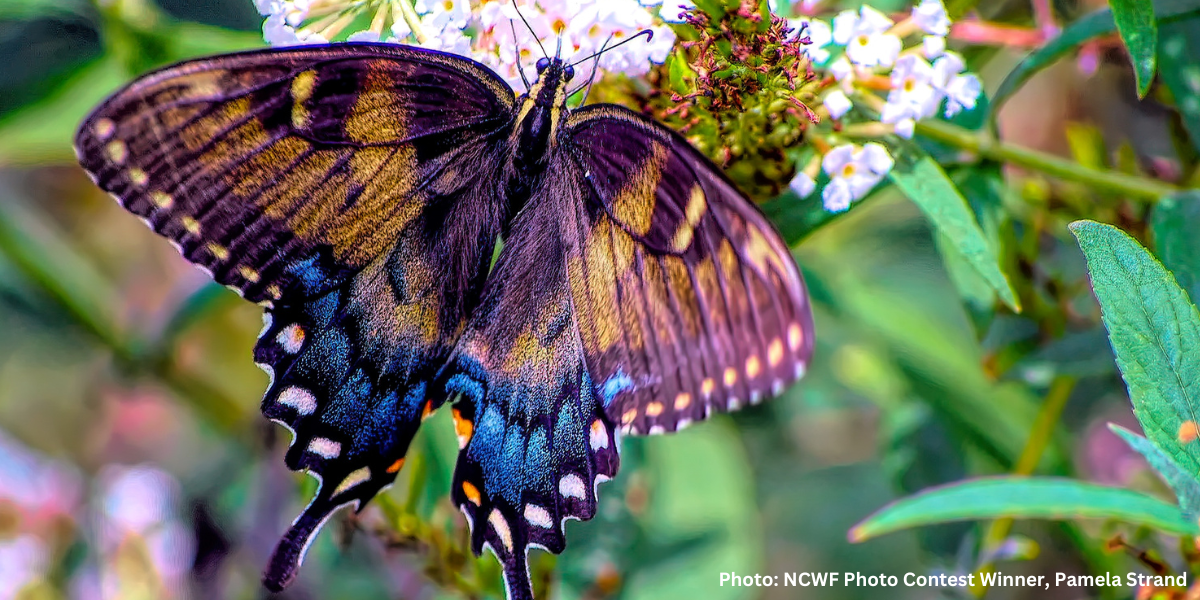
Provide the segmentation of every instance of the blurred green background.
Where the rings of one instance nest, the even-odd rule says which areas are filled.
[[[1087,283],[1085,265],[1064,224],[1081,216],[1117,224],[1150,243],[1151,205],[1054,181],[925,143],[959,184],[995,246],[1026,310],[1019,316],[993,306],[990,294],[945,252],[918,209],[889,188],[816,231],[797,224],[794,196],[767,204],[792,242],[812,293],[818,331],[816,357],[807,378],[780,398],[666,437],[624,440],[621,476],[601,487],[601,506],[594,521],[568,524],[569,547],[563,556],[535,558],[535,579],[562,598],[798,598],[825,599],[974,597],[966,589],[788,588],[718,587],[721,572],[857,571],[872,574],[970,573],[993,559],[1006,574],[1048,574],[1139,570],[1127,552],[1105,552],[1105,541],[1118,534],[1137,547],[1159,548],[1161,538],[1117,524],[1021,522],[1006,531],[975,522],[927,528],[851,545],[846,531],[891,499],[965,477],[1012,472],[1033,430],[1050,434],[1034,471],[1141,489],[1168,498],[1164,487],[1104,423],[1136,427]],[[96,188],[75,164],[70,139],[77,122],[108,93],[150,67],[202,54],[261,46],[260,19],[250,0],[172,0],[94,4],[69,0],[0,0],[0,598],[254,598],[264,596],[258,580],[271,546],[314,489],[313,481],[284,469],[287,433],[261,419],[257,405],[267,380],[250,358],[262,311],[214,284]],[[495,596],[501,592],[494,558],[477,561],[465,554],[465,523],[446,497],[456,451],[449,418],[443,414],[425,424],[398,484],[358,516],[343,514],[319,537],[289,598],[443,598]],[[1093,166],[1179,179],[1190,175],[1196,153],[1182,141],[1184,122],[1157,97],[1138,102],[1119,42],[1097,45],[1087,70],[1069,58],[1033,80],[1007,105],[999,120],[1002,137]],[[992,91],[1023,50],[978,46],[966,54]],[[1128,588],[1030,590],[998,587],[987,598],[1120,598],[1134,593]],[[1034,21],[1028,1],[995,0],[975,7],[986,18],[1023,27]],[[1003,533],[1001,554],[981,555],[988,531]],[[1069,18],[1097,5],[1062,1],[1054,9]]]

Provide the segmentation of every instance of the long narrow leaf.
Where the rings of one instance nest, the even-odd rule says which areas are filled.
[[[1021,518],[1058,520],[1087,519],[1115,520],[1150,527],[1175,534],[1194,535],[1200,532],[1200,526],[1188,519],[1175,507],[1159,500],[1136,492],[1067,479],[1051,478],[998,477],[977,479],[933,488],[895,502],[876,512],[851,529],[848,538],[854,543],[908,528],[957,521],[1003,518]]]
[[[1116,22],[1111,11],[1107,9],[1101,9],[1079,18],[1068,26],[1056,37],[1026,57],[1012,70],[1001,84],[992,99],[992,115],[994,120],[1004,102],[1026,81],[1036,73],[1078,48],[1082,43],[1103,35],[1111,34],[1116,31]],[[1159,22],[1176,17],[1200,11],[1200,0],[1155,0],[1153,4],[1153,11]]]
[[[896,165],[890,175],[893,183],[920,207],[944,238],[999,296],[1002,301],[1016,312],[1020,312],[1020,304],[1010,283],[1000,268],[998,257],[990,247],[966,200],[939,165],[931,158],[912,144],[899,147]]]

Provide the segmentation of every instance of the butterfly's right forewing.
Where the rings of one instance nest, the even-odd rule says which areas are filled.
[[[804,282],[785,242],[757,208],[711,163],[674,131],[622,107],[598,104],[574,112],[567,122],[568,154],[577,165],[591,222],[580,234],[579,274],[572,279],[576,313],[591,375],[603,396],[608,416],[632,433],[670,432],[717,412],[726,412],[776,396],[802,376],[813,351],[813,321]]]
[[[323,480],[319,492],[280,542],[264,580],[269,588],[279,589],[292,579],[312,535],[339,505],[364,503],[395,477],[423,413],[446,399],[430,385],[476,303],[506,208],[499,170],[513,103],[512,91],[490,72],[465,59],[400,46],[349,44],[244,53],[184,63],[141,78],[103,103],[84,123],[75,140],[81,163],[102,188],[180,248],[182,255],[249,299],[269,306],[254,357],[273,378],[263,401],[263,414],[286,425],[296,436],[286,458],[289,468],[309,470]]]

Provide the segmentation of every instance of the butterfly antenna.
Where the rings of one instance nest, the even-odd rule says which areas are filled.
[[[653,31],[649,29],[644,29],[636,34],[610,47],[603,47],[595,53],[572,63],[571,66],[574,66],[598,56],[604,52],[612,50],[625,44],[631,42],[645,34],[648,43],[653,37]]]
[[[529,31],[541,50],[544,57],[549,58],[549,57],[537,34],[521,12],[518,4],[516,0],[513,0],[514,9]]]
[[[570,92],[567,96],[570,97],[582,89],[586,89],[585,93],[578,106],[584,105],[589,94],[598,71],[599,63],[599,57],[605,50],[608,44],[613,39],[611,34],[602,45],[600,50],[594,54],[597,58],[593,65],[592,69],[587,82],[583,85]]]
[[[515,28],[515,24],[513,20],[509,19],[513,35],[515,48],[516,66],[521,79],[525,86],[527,93],[530,89],[530,84],[520,63],[520,45],[516,38]]]

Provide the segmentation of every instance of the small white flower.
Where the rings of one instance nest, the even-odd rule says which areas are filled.
[[[825,187],[822,191],[822,198],[823,206],[826,211],[835,213],[847,210],[855,198],[853,193],[847,180],[843,179],[832,179]]]
[[[894,132],[897,136],[906,139],[912,139],[915,132],[915,121],[910,118],[906,119],[902,119],[893,124]]]
[[[267,17],[263,25],[263,32],[264,40],[271,46],[290,46],[306,44],[317,44],[329,42],[318,34],[304,30],[297,30],[293,25],[289,24],[283,14],[274,14]]]
[[[471,53],[471,39],[464,34],[462,30],[452,27],[448,27],[435,35],[429,36],[421,46],[433,50],[464,56],[469,56]]]
[[[830,51],[826,49],[833,41],[831,25],[816,19],[806,20],[798,20],[790,21],[790,26],[796,31],[796,35],[801,38],[807,37],[811,43],[803,45],[801,50],[809,59],[813,63],[817,65],[823,65],[830,59]]]
[[[973,74],[963,74],[965,67],[965,62],[961,56],[953,52],[946,52],[934,62],[933,67],[934,72],[933,85],[940,93],[945,95],[947,102],[945,113],[946,118],[952,117],[965,109],[973,109],[982,91],[982,85],[978,77]]]
[[[390,28],[391,36],[397,41],[403,42],[411,35],[412,31],[410,27],[406,21],[402,19],[398,19],[393,22]]]
[[[675,44],[676,36],[673,30],[663,24],[662,26],[651,27],[653,34],[652,40],[646,44],[646,48],[649,61],[658,64],[664,63],[670,54]]]
[[[852,102],[842,90],[835,90],[824,97],[823,104],[828,111],[831,118],[836,120],[842,118],[853,106]]]
[[[422,27],[432,32],[440,32],[449,28],[461,30],[465,28],[471,13],[471,7],[468,0],[417,0],[415,7],[416,11],[422,15]]]
[[[828,70],[838,82],[848,84],[853,80],[855,73],[854,67],[846,57],[842,56],[829,65]]]
[[[272,14],[280,10],[282,2],[279,0],[254,0],[254,3],[260,15],[267,16]]]
[[[822,158],[822,169],[831,177],[823,192],[823,204],[828,211],[837,212],[845,210],[853,200],[861,199],[883,179],[895,164],[887,149],[880,144],[871,141],[860,148],[852,144],[844,144],[833,149]]]
[[[936,112],[941,100],[938,90],[934,88],[935,72],[930,64],[918,56],[909,54],[902,57],[898,60],[890,76],[892,88],[888,95],[886,105],[882,111],[881,120],[885,123],[896,123],[905,119],[920,119],[933,116]]]
[[[886,33],[894,23],[881,12],[868,6],[863,6],[858,13],[851,11],[844,11],[834,18],[832,37],[837,44],[846,46],[846,55],[852,63],[865,67],[890,66],[894,63],[902,48],[902,42],[896,35]]]
[[[800,198],[805,198],[809,196],[815,191],[816,185],[816,181],[809,175],[802,171],[798,171],[789,184],[789,188]]]
[[[914,21],[921,29],[930,34],[944,36],[948,34],[951,22],[941,0],[922,0],[920,4],[912,8],[912,17]]]
[[[947,118],[952,117],[964,109],[969,110],[974,109],[982,92],[982,85],[978,77],[973,74],[966,74],[955,77],[946,88],[947,103],[945,114]]]
[[[369,30],[365,30],[352,33],[348,36],[347,41],[354,42],[378,42],[380,39],[380,34]]]
[[[945,53],[946,49],[946,42],[945,37],[933,35],[926,35],[922,41],[922,50],[926,59],[933,60]]]

